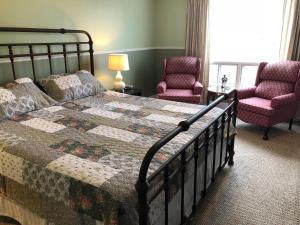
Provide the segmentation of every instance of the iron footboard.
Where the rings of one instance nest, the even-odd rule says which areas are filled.
[[[208,151],[211,143],[213,143],[213,159],[212,168],[211,183],[215,182],[215,172],[218,168],[219,172],[225,167],[227,163],[232,167],[233,163],[235,135],[230,135],[230,127],[232,123],[234,127],[236,126],[237,104],[237,90],[233,90],[225,95],[221,96],[209,105],[188,119],[179,123],[177,127],[153,145],[149,150],[143,160],[140,170],[138,180],[136,184],[136,188],[138,195],[138,203],[137,208],[139,215],[139,225],[150,225],[149,211],[151,202],[162,192],[164,192],[164,224],[169,225],[169,203],[170,181],[175,174],[180,174],[181,182],[180,181],[181,189],[180,224],[186,224],[188,220],[185,214],[185,184],[186,166],[189,161],[194,160],[192,212],[189,217],[195,212],[197,204],[197,195],[200,191],[202,197],[204,197],[207,190],[208,168]],[[226,100],[230,102],[223,112],[203,129],[162,165],[162,166],[149,176],[147,175],[151,161],[157,152],[165,145],[175,137],[182,132],[189,130],[191,125],[219,104]],[[198,167],[198,161],[200,152],[204,150],[204,155],[205,159],[204,163],[203,180],[204,183],[201,191],[197,185]],[[151,182],[159,175],[163,175],[163,182],[159,188],[149,198],[149,190]],[[180,162],[179,168],[174,172],[170,173],[170,166],[176,159]],[[218,135],[221,135],[220,152],[218,156],[216,152]],[[193,144],[194,146],[192,157],[187,157],[187,148]],[[226,146],[225,157],[223,154],[224,145]],[[219,156],[219,164],[216,163]],[[204,139],[199,138],[204,135]]]

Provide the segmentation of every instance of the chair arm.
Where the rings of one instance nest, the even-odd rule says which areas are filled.
[[[291,93],[289,94],[277,96],[271,99],[271,107],[277,109],[282,107],[283,106],[292,105],[296,104],[296,100],[297,101],[295,93]]]
[[[198,81],[196,81],[194,85],[193,92],[194,95],[201,95],[203,90],[203,88],[202,84]]]
[[[246,98],[253,97],[256,89],[256,87],[249,87],[247,88],[238,89],[237,91],[238,99],[244,99]]]
[[[167,85],[165,81],[162,81],[157,85],[156,90],[158,94],[162,94],[166,92]]]

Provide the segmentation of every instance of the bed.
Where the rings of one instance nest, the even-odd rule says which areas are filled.
[[[44,107],[0,121],[0,214],[15,218],[24,225],[67,225],[71,224],[106,225],[186,224],[193,215],[200,200],[204,197],[209,186],[214,183],[217,173],[228,164],[233,166],[237,96],[235,90],[219,98],[208,106],[196,105],[135,96],[104,90],[94,95]],[[36,57],[46,57],[51,75],[53,74],[52,61],[53,56],[61,55],[65,66],[65,73],[69,73],[67,64],[70,57],[76,57],[79,71],[81,67],[81,58],[88,54],[91,74],[94,74],[93,49],[92,37],[85,31],[60,29],[0,28],[0,32],[51,33],[62,34],[69,33],[87,35],[88,41],[48,43],[24,43],[0,44],[0,47],[8,48],[9,55],[0,55],[0,59],[9,59],[14,80],[18,77],[14,67],[16,57],[28,57],[31,61],[33,80],[38,81],[35,66]],[[19,46],[28,47],[28,53],[14,53],[13,49]],[[35,53],[33,46],[45,46],[48,51],[44,53]],[[51,52],[51,46],[62,46],[63,52]],[[227,101],[226,109],[217,108],[218,104]],[[76,46],[71,50],[66,50],[69,45]],[[89,48],[84,50],[83,45]]]

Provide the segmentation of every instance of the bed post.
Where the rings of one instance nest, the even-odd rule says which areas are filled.
[[[234,159],[235,150],[234,152],[235,140],[235,135],[237,134],[233,134],[231,141],[228,147],[229,147],[229,159],[228,164],[229,166],[233,166],[234,164]],[[237,113],[238,100],[237,91],[235,90],[233,99],[234,103],[232,115],[232,122],[235,129],[236,129],[236,125]]]
[[[91,74],[95,75],[94,68],[94,61],[93,54],[94,52],[93,47],[93,43],[92,38],[89,42],[89,48],[90,60],[91,70]]]
[[[137,208],[139,215],[139,224],[142,225],[149,225],[149,217],[148,219],[150,207],[148,203],[148,199],[147,197],[149,186],[147,182],[141,182],[139,179],[139,181],[136,185],[136,189],[138,192],[138,203]]]

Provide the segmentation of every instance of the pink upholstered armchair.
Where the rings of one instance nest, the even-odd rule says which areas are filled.
[[[300,62],[292,61],[282,61],[284,62],[272,63],[268,63],[264,62],[259,64],[255,86],[238,90],[238,96],[239,100],[238,109],[238,118],[245,122],[260,125],[265,128],[263,139],[268,140],[268,133],[271,127],[278,123],[290,120],[289,129],[292,129],[293,117],[295,116],[297,109],[297,105],[300,98]]]
[[[164,68],[163,81],[160,82],[157,87],[157,93],[159,98],[162,99],[182,102],[186,102],[199,104],[200,102],[203,87],[199,81],[200,75],[201,63],[201,59],[194,57],[182,56],[184,57],[174,57],[165,59],[164,64]]]

